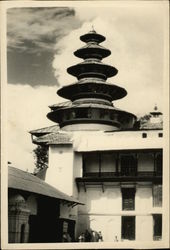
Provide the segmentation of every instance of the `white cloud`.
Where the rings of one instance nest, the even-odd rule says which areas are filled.
[[[8,144],[7,153],[8,161],[11,161],[13,166],[20,168],[24,170],[28,169],[30,171],[34,169],[34,162],[32,150],[36,147],[31,143],[31,136],[28,132],[31,130],[47,126],[54,125],[54,123],[49,121],[46,116],[50,110],[48,106],[62,100],[62,99],[57,97],[56,92],[56,87],[52,87],[42,86],[35,88],[28,85],[20,85],[22,84],[15,85],[9,84],[7,87],[7,96],[8,100],[7,115],[8,123],[7,130],[8,134],[7,139],[7,146]]]
[[[74,27],[79,27],[79,20],[76,20],[74,14],[74,10],[66,7],[48,8],[12,8],[8,10],[7,15],[8,45],[10,49],[13,48],[24,51],[26,50],[30,53],[31,52],[46,50],[47,51],[53,51],[54,49],[55,41],[66,34]]]
[[[112,50],[112,55],[103,61],[116,67],[119,71],[117,76],[107,81],[126,88],[128,92],[128,96],[115,102],[115,106],[137,114],[143,114],[150,111],[156,102],[162,110],[162,102],[163,66],[163,14],[162,10],[156,7],[146,9],[142,11],[139,4],[137,8],[116,8],[112,9],[104,8],[99,9],[77,8],[76,11],[77,18],[81,19],[83,23],[81,28],[73,29],[68,35],[64,37],[56,44],[56,48],[61,53],[54,56],[53,67],[55,70],[55,74],[58,79],[61,86],[75,82],[76,78],[69,75],[66,71],[67,67],[82,61],[73,55],[73,52],[84,44],[79,40],[79,36],[89,31],[93,24],[96,31],[106,36],[106,40],[102,45]],[[8,91],[8,160],[12,162],[17,168],[33,170],[34,166],[34,161],[32,151],[34,147],[31,142],[31,136],[27,131],[55,124],[46,119],[46,115],[49,111],[49,105],[62,101],[56,94],[56,87],[41,86],[34,88],[28,85],[21,84],[15,85],[8,84]],[[35,32],[39,30],[36,27]]]
[[[96,31],[106,36],[106,40],[102,45],[110,49],[112,53],[111,56],[102,61],[116,67],[119,71],[115,77],[109,79],[107,81],[126,88],[128,92],[128,96],[125,98],[116,102],[117,107],[121,107],[137,114],[148,112],[152,109],[156,102],[161,109],[162,107],[162,100],[163,68],[163,53],[164,49],[163,45],[163,17],[164,13],[162,9],[159,5],[145,5],[139,4],[134,7],[130,5],[112,8],[76,8],[76,15],[84,21],[81,27],[72,31],[56,44],[56,48],[60,50],[60,54],[55,55],[53,63],[53,67],[55,70],[55,74],[61,86],[75,82],[77,79],[66,73],[67,68],[72,65],[81,62],[81,59],[77,58],[73,55],[73,52],[84,45],[79,39],[80,35],[88,32],[93,25]]]

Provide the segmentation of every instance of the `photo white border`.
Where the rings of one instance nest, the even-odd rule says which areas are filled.
[[[1,125],[1,198],[1,248],[4,249],[115,249],[113,248],[122,249],[132,248],[141,249],[153,249],[170,248],[169,226],[169,222],[170,218],[169,213],[169,191],[170,187],[169,184],[170,180],[169,163],[169,34],[168,19],[165,23],[165,39],[164,37],[165,45],[165,66],[164,83],[164,96],[163,94],[164,106],[163,110],[164,118],[164,136],[163,159],[164,163],[163,180],[163,222],[163,230],[165,233],[165,239],[159,242],[115,242],[85,243],[54,243],[32,244],[29,243],[25,244],[8,244],[8,220],[7,197],[7,181],[8,177],[7,164],[7,158],[6,154],[7,150],[6,139],[6,128],[7,118],[6,109],[7,105],[6,101],[7,91],[7,61],[6,56],[7,52],[6,45],[6,12],[8,8],[20,7],[18,8],[27,7],[65,7],[77,7],[75,6],[87,7],[88,5],[100,7],[104,6],[109,7],[117,4],[125,6],[131,4],[138,4],[138,1],[4,1],[0,3],[1,27],[1,84]],[[152,2],[156,2],[154,3],[164,5],[165,14],[169,19],[169,6],[168,1],[143,1],[144,6]]]

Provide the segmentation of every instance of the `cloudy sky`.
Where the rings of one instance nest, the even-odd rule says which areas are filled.
[[[66,68],[81,61],[73,55],[74,50],[84,45],[79,39],[79,36],[91,30],[92,24],[97,32],[106,36],[106,40],[102,45],[110,49],[113,53],[103,61],[116,67],[119,71],[116,77],[108,79],[108,82],[116,84],[123,87],[128,91],[128,95],[123,99],[115,102],[115,106],[140,115],[150,112],[156,102],[162,111],[164,66],[165,32],[166,32],[164,24],[166,20],[165,9],[161,1],[149,1],[147,4],[144,0],[133,3],[127,2],[123,4],[115,3],[109,6],[88,6],[43,7],[11,8],[7,10],[7,69],[8,89],[7,93],[8,103],[7,111],[8,119],[8,159],[16,167],[26,170],[32,171],[34,168],[34,162],[32,150],[35,146],[31,144],[31,138],[28,131],[54,124],[45,117],[49,110],[48,106],[64,100],[57,96],[56,92],[61,86],[75,82],[75,78],[67,74]]]

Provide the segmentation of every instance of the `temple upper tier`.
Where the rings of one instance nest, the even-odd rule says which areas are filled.
[[[74,55],[80,58],[84,59],[84,61],[72,66],[67,69],[68,73],[76,77],[78,81],[63,87],[57,91],[58,95],[71,101],[60,104],[50,105],[51,111],[47,116],[51,121],[57,122],[62,129],[67,130],[104,130],[108,131],[112,130],[129,129],[133,128],[134,123],[136,119],[136,116],[128,112],[115,108],[112,101],[125,97],[127,93],[125,89],[114,84],[106,82],[107,78],[115,76],[119,71],[114,67],[103,63],[102,59],[110,55],[111,51],[98,44],[105,40],[105,36],[98,34],[93,30],[79,38],[87,44],[74,52]]]

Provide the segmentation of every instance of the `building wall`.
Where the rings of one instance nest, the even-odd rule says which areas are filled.
[[[26,201],[28,209],[30,210],[30,214],[32,215],[36,215],[37,213],[37,199],[36,195],[30,195],[27,199],[27,201]]]
[[[153,240],[153,219],[151,214],[147,215],[140,215],[136,216],[136,240],[139,241],[149,241]]]
[[[77,189],[75,182],[75,177],[83,176],[82,175],[82,158],[80,153],[75,153],[76,155],[74,158],[74,154],[73,149],[71,145],[51,145],[49,148],[49,164],[46,175],[46,179],[45,181],[56,188],[65,193],[76,198],[77,198],[78,194]],[[73,207],[73,208],[67,204],[62,204],[61,202],[60,207],[60,218],[63,219],[77,220],[77,206]]]
[[[152,214],[157,213],[162,213],[161,208],[153,208],[152,183],[139,183],[134,186],[136,187],[135,202],[135,211],[122,211],[122,196],[120,183],[107,183],[108,186],[104,185],[104,193],[101,185],[86,186],[86,192],[82,185],[78,193],[78,191],[75,178],[83,176],[83,158],[81,152],[75,152],[71,145],[51,145],[49,151],[49,167],[47,170],[46,181],[60,190],[79,199],[79,201],[85,204],[84,206],[80,205],[78,207],[72,208],[65,205],[60,205],[60,218],[71,219],[76,220],[76,238],[87,229],[101,231],[103,236],[104,241],[114,241],[115,235],[120,242],[121,238],[121,216],[136,216],[136,240],[141,241],[153,240],[153,218]],[[116,171],[116,155],[113,151],[101,154],[101,171],[110,172]],[[152,153],[149,153],[138,153],[138,171],[154,171],[154,158]],[[92,154],[87,160],[87,172],[98,172],[98,161],[95,155]],[[120,168],[120,161],[119,163],[119,170]],[[135,185],[133,183],[128,183],[130,184]],[[63,180],[65,183],[63,186]]]
[[[128,184],[136,188],[135,199],[135,210],[131,211],[122,211],[122,198],[121,187],[126,187],[127,183],[123,184],[117,183],[105,183],[103,192],[101,185],[86,185],[86,191],[81,185],[78,195],[78,200],[86,205],[82,206],[78,206],[77,231],[77,237],[87,229],[101,231],[103,236],[104,241],[114,241],[116,235],[118,240],[121,241],[121,216],[132,215],[130,216],[135,216],[136,224],[135,228],[136,234],[136,240],[140,241],[140,240],[144,241],[153,240],[153,218],[152,214],[157,213],[162,213],[162,209],[153,207],[153,188],[151,182],[140,182],[136,184],[128,183]],[[149,152],[141,153],[138,153],[138,171],[154,171],[154,154]],[[113,152],[106,152],[101,155],[101,171],[109,172],[116,170],[116,154]],[[81,153],[74,153],[74,178],[83,176],[82,163],[82,157]],[[87,159],[87,172],[97,172],[99,168],[98,167],[99,162],[96,153],[90,154]],[[75,193],[77,192],[77,188],[74,184]],[[120,161],[119,163],[119,171],[120,169]]]
[[[73,177],[73,149],[71,145],[50,145],[49,150],[49,166],[47,170],[46,177],[45,181],[51,185],[55,187],[61,191],[71,196],[73,193],[74,180]]]
[[[103,124],[91,123],[87,124],[89,123],[82,123],[78,124],[75,124],[63,126],[62,129],[66,131],[83,131],[81,130],[88,131],[94,131],[98,130],[101,131],[99,130],[107,131],[118,130],[118,128],[116,126]]]
[[[73,170],[73,180],[74,178],[73,185],[73,193],[74,197],[78,198],[78,192],[75,180],[76,177],[81,177],[83,176],[82,161],[82,154],[78,152],[74,152],[73,167],[74,165]]]
[[[72,208],[71,206],[68,206],[68,204],[64,204],[60,203],[60,216],[59,218],[63,219],[67,219],[76,220],[77,218],[77,207]]]
[[[102,190],[101,186],[86,187],[86,193],[82,186],[80,189],[79,196],[80,203],[81,201],[87,205],[83,206],[79,206],[78,216],[77,235],[79,235],[87,229],[101,231],[103,236],[104,241],[114,241],[116,235],[119,241],[121,241],[121,216],[136,216],[136,224],[135,228],[136,234],[136,240],[141,241],[153,241],[153,219],[152,214],[154,213],[155,209],[152,204],[152,186],[147,184],[140,185],[136,185],[135,204],[135,210],[131,211],[122,211],[122,200],[121,187],[117,182],[117,185],[109,187],[104,186],[104,193]],[[161,213],[163,211],[159,208],[157,212]]]

